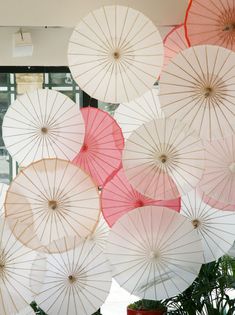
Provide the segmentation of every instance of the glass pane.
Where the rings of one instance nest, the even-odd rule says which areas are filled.
[[[0,85],[3,86],[7,86],[8,84],[8,80],[9,74],[5,73],[0,73]]]
[[[49,76],[49,81],[51,85],[71,85],[73,84],[73,80],[70,73],[50,73]]]
[[[98,104],[98,108],[99,108],[107,112],[111,115],[113,116],[115,112],[116,109],[118,108],[119,104],[106,103],[102,102],[99,101]]]
[[[2,137],[2,126],[3,118],[6,112],[9,105],[9,97],[8,93],[0,92],[0,182],[9,183],[9,179],[10,167],[9,168],[10,162],[10,158],[8,153],[4,145],[4,143]]]

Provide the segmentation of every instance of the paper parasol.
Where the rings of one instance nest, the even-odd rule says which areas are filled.
[[[8,151],[21,166],[26,166],[32,162],[45,158],[54,158],[54,157],[71,160],[76,156],[82,145],[84,137],[84,123],[78,106],[69,98],[63,94],[53,90],[45,89],[39,89],[32,92],[24,94],[11,104],[4,117],[3,124],[3,137],[5,145]]]
[[[142,194],[154,199],[163,200],[168,200],[175,199],[193,189],[197,184],[201,178],[204,166],[204,149],[198,136],[184,124],[175,120],[163,119],[156,119],[143,125],[134,131],[131,136],[127,139],[123,155],[123,167],[127,177],[133,187]]]
[[[235,136],[231,136],[223,139],[218,140],[205,144],[205,170],[201,181],[199,185],[201,191],[205,192],[206,195],[224,203],[229,204],[235,204]]]
[[[204,203],[195,189],[187,195],[182,197],[182,201],[181,214],[187,217],[192,224],[199,235],[202,241],[205,263],[207,263],[216,260],[225,254],[231,247],[235,239],[235,212],[231,212],[218,210]]]
[[[0,219],[2,215],[3,216],[5,211],[4,209],[4,205],[6,193],[9,186],[5,184],[1,183],[0,184]]]
[[[172,209],[176,211],[180,211],[180,204],[181,206],[180,198],[173,200],[162,201],[160,200],[154,200],[143,195],[138,192],[132,187],[128,181],[124,172],[123,168],[121,168],[110,181],[108,181],[102,190],[101,197],[101,209],[107,223],[111,226],[123,215],[128,212],[134,209],[139,207],[151,205],[160,206],[164,206]]]
[[[108,113],[96,108],[86,107],[81,110],[84,118],[86,130],[85,135],[84,143],[78,155],[74,158],[73,163],[79,166],[91,176],[97,184],[98,186],[102,186],[108,177],[116,170],[120,167],[122,152],[124,145],[124,141],[121,129],[113,118]]]
[[[102,250],[105,248],[110,230],[110,229],[101,212],[100,216],[99,221],[94,232],[89,236],[87,238],[89,241],[93,242]]]
[[[128,213],[119,220],[116,223],[111,230],[106,250],[110,260],[114,278],[117,280],[120,285],[131,293],[143,298],[148,299],[158,300],[171,297],[185,290],[193,281],[196,277],[200,269],[203,259],[202,247],[200,238],[190,222],[184,217],[178,213],[165,208],[156,209],[155,205],[146,207],[138,208]]]
[[[155,118],[161,118],[162,115],[159,102],[158,91],[157,87],[147,92],[142,96],[135,100],[128,103],[124,103],[119,105],[119,106],[115,111],[114,117],[119,124],[123,132],[125,139],[127,139],[133,130],[137,129],[139,127],[143,124],[150,121]]]
[[[11,315],[16,313],[25,308],[34,298],[37,291],[32,290],[32,287],[36,288],[41,285],[41,279],[43,278],[45,271],[45,258],[43,255],[33,251],[19,242],[19,241],[15,239],[13,231],[10,230],[5,219],[1,217],[0,222],[0,293],[0,315]],[[21,234],[24,234],[24,229]]]
[[[205,45],[206,46],[198,46],[189,48],[179,53],[163,71],[161,75],[159,97],[163,112],[168,117],[185,121],[194,129],[198,132],[203,139],[210,139],[222,137],[226,134],[232,134],[235,129],[235,110],[234,106],[235,94],[235,84],[234,80],[235,72],[235,53],[231,51],[221,47]]]
[[[231,247],[228,253],[228,255],[235,258],[235,241],[232,247]]]
[[[186,15],[185,22],[185,31],[187,40],[189,44],[193,45],[209,44],[221,46],[235,51],[235,8],[233,0],[198,0],[196,1],[190,0]]]
[[[84,18],[81,21],[74,30],[70,39],[68,50],[68,61],[71,72],[74,79],[81,88],[92,97],[107,103],[115,103],[128,102],[143,94],[153,86],[160,72],[163,61],[163,45],[161,37],[156,27],[148,18],[138,11],[128,7],[112,5],[114,6],[105,6],[91,12]]]
[[[49,315],[89,315],[95,312],[104,302],[109,292],[111,284],[111,276],[110,267],[102,251],[93,244],[89,242],[83,242],[77,247],[75,247],[69,251],[64,253],[52,254],[48,256],[48,265],[47,272],[45,276],[44,284],[41,291],[35,300],[40,307]],[[66,247],[66,237],[62,240],[65,244],[64,247]],[[74,244],[77,242],[74,236]]]
[[[98,220],[100,212],[99,195],[97,188],[88,175],[79,168],[68,161],[56,159],[46,159],[33,163],[22,171],[18,175],[11,184],[7,193],[5,205],[6,217],[12,220],[18,220],[18,226],[23,225],[27,225],[29,231],[39,242],[46,246],[53,241],[69,235],[76,235],[79,237],[85,237],[93,231]],[[17,236],[24,244],[24,239],[17,234]]]
[[[189,47],[185,35],[184,24],[180,24],[171,29],[171,30],[166,36],[163,41],[165,54],[164,55],[164,67],[165,67],[169,64],[170,60],[174,57],[180,52]]]

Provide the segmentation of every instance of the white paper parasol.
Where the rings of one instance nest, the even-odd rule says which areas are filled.
[[[216,260],[225,254],[231,247],[235,239],[235,212],[223,211],[213,208],[209,205],[205,204],[198,193],[194,190],[187,195],[182,197],[181,201],[182,203],[181,214],[187,217],[197,231],[202,241],[203,246],[205,263],[207,263]]]
[[[157,300],[167,298],[175,295],[185,290],[193,281],[196,277],[200,269],[203,259],[202,247],[200,238],[190,222],[184,217],[178,213],[165,208],[154,209],[155,205],[146,207],[138,208],[122,217],[113,227],[111,231],[106,250],[110,260],[114,277],[120,285],[131,293],[143,298]]]
[[[224,203],[228,205],[235,204],[235,136],[231,136],[226,138],[214,141],[205,145],[206,150],[205,159],[205,170],[201,181],[199,185],[201,191],[203,191],[206,195]]]
[[[64,253],[52,254],[48,256],[48,266],[43,287],[36,299],[36,301],[41,308],[49,315],[89,315],[95,312],[103,303],[108,295],[111,285],[111,276],[110,267],[106,258],[100,249],[98,249],[94,243],[88,242],[82,242],[76,247]],[[64,247],[67,247],[66,242],[66,238],[63,238]],[[74,244],[77,243],[76,237],[74,237]]]
[[[163,71],[161,75],[159,96],[162,109],[166,116],[187,122],[189,126],[198,131],[198,132],[203,139],[210,139],[222,137],[227,134],[232,134],[235,129],[235,110],[234,106],[235,96],[235,53],[222,47],[205,45],[201,46],[192,47],[179,53]]]
[[[120,104],[118,108],[115,111],[114,117],[119,124],[123,132],[124,137],[126,139],[130,136],[131,132],[139,127],[143,124],[150,121],[155,118],[159,118],[163,117],[160,106],[158,94],[158,88],[154,88],[146,92],[145,94],[131,102],[127,103]]]
[[[1,183],[0,184],[0,217],[3,216],[5,211],[4,210],[4,205],[6,193],[9,186],[5,184]]]
[[[80,87],[92,97],[108,103],[113,103],[128,102],[143,94],[153,86],[160,72],[163,61],[163,45],[161,37],[156,27],[148,18],[138,11],[128,7],[114,5],[112,6],[105,6],[91,12],[85,17],[81,21],[74,30],[70,39],[68,50],[68,62],[73,77]]]
[[[85,129],[83,119],[78,106],[69,98],[63,94],[53,90],[45,89],[39,89],[32,92],[24,94],[11,104],[4,117],[3,124],[3,138],[8,151],[21,166],[26,166],[32,162],[45,158],[60,158],[70,160],[74,158],[81,147],[83,143]]]
[[[13,231],[10,230],[5,219],[1,218],[0,221],[0,315],[10,315],[15,314],[26,307],[34,298],[37,291],[37,287],[40,287],[45,271],[45,256],[33,251],[16,240],[14,236],[14,229],[17,223],[13,226]],[[22,230],[21,234],[25,234],[25,230]],[[31,289],[35,287],[35,290]]]
[[[127,177],[133,187],[142,194],[154,199],[169,200],[178,198],[182,194],[186,193],[195,187],[201,178],[204,166],[204,149],[198,136],[184,124],[175,120],[163,119],[156,119],[143,125],[134,131],[131,136],[127,139],[123,155],[123,167]]]
[[[100,205],[98,189],[88,175],[78,167],[67,161],[56,159],[46,159],[33,163],[22,171],[20,173],[11,184],[7,193],[5,205],[6,217],[12,220],[18,220],[18,226],[20,231],[20,225],[26,225],[32,236],[41,243],[46,246],[52,242],[65,236],[76,235],[79,237],[85,237],[93,232],[99,217],[100,211]],[[23,243],[24,239],[17,234],[17,236]]]

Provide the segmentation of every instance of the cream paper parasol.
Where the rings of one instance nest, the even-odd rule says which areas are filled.
[[[235,84],[234,80],[235,74],[235,53],[225,48],[216,46],[205,45],[188,48],[178,54],[162,72],[160,82],[160,92],[159,96],[162,109],[166,116],[171,118],[185,121],[189,126],[197,131],[203,139],[211,140],[215,138],[223,137],[227,134],[233,134],[235,123],[235,111],[234,107],[235,93]]]
[[[83,119],[80,111],[77,105],[69,98],[63,94],[53,90],[45,89],[39,89],[32,92],[24,94],[11,104],[4,117],[3,124],[3,137],[6,148],[14,159],[22,166],[26,166],[35,161],[44,158],[60,158],[70,160],[74,158],[82,146],[85,129]]]
[[[193,131],[189,129],[187,125],[175,120],[165,119],[155,119],[148,123],[144,124],[133,132],[131,136],[127,139],[125,148],[123,154],[123,168],[128,179],[133,187],[142,194],[154,199],[163,200],[168,200],[175,199],[193,189],[197,184],[201,178],[204,168],[204,149],[200,139]]]
[[[81,88],[92,97],[107,103],[113,103],[128,102],[143,94],[153,86],[160,72],[163,61],[163,45],[161,37],[155,25],[145,16],[140,12],[132,8],[116,5],[111,6],[105,6],[91,12],[85,17],[81,21],[74,30],[69,42],[68,53],[68,61],[71,72],[74,79]]]
[[[76,235],[79,237],[85,237],[92,233],[98,221],[100,210],[100,206],[98,189],[88,175],[79,168],[68,161],[57,159],[45,159],[32,164],[19,173],[10,186],[7,193],[5,205],[6,217],[12,220],[17,220],[19,230],[16,235],[24,244],[24,239],[18,235],[20,230],[20,226],[27,226],[28,231],[34,238],[35,244],[41,243],[46,246],[54,240],[60,239],[64,236]],[[33,244],[27,246],[35,246]]]
[[[132,132],[143,124],[150,121],[155,118],[159,118],[163,117],[159,101],[158,92],[158,88],[156,87],[148,91],[140,97],[128,103],[124,103],[120,104],[118,108],[115,111],[114,117],[117,121],[121,128],[125,139],[129,137]]]
[[[89,315],[95,312],[103,303],[108,295],[111,285],[111,276],[110,267],[107,259],[101,250],[93,243],[85,241],[80,242],[78,246],[74,245],[79,241],[74,236],[73,241],[74,246],[72,249],[62,253],[58,250],[58,254],[50,254],[48,257],[48,267],[43,286],[40,293],[35,299],[38,305],[49,315]],[[67,239],[65,238],[60,241],[64,243],[63,247],[67,247]]]
[[[38,288],[40,288],[46,268],[46,259],[44,255],[36,252],[21,244],[14,236],[14,228],[16,228],[17,222],[10,229],[5,219],[1,217],[0,222],[0,293],[0,315],[13,315],[25,308],[34,298],[37,293]],[[26,230],[22,230],[21,233],[24,234]]]
[[[200,269],[203,259],[203,255],[201,241],[197,233],[190,222],[184,217],[178,213],[165,208],[156,209],[155,205],[146,207],[138,208],[128,213],[119,220],[112,228],[107,245],[106,251],[109,256],[114,277],[120,285],[131,293],[143,298],[157,300],[168,298],[177,294],[185,290],[195,279]]]
[[[187,217],[197,231],[202,241],[203,246],[205,263],[207,263],[216,260],[228,252],[232,245],[235,239],[235,212],[217,210],[209,205],[205,204],[195,189],[187,195],[182,197],[181,202],[182,200],[181,214]]]
[[[2,215],[3,216],[5,211],[4,209],[4,205],[6,193],[9,186],[3,183],[0,183],[0,219]]]

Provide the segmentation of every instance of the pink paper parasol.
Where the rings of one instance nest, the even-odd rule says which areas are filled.
[[[235,50],[235,5],[234,0],[198,0],[196,1],[190,0],[186,15],[185,22],[185,32],[188,43],[192,45],[209,44],[221,46],[233,50]]]
[[[102,186],[108,177],[116,170],[120,167],[121,161],[122,150],[124,146],[124,141],[121,129],[113,118],[108,113],[96,108],[88,107],[81,110],[84,118],[86,131],[85,134],[84,144],[78,155],[74,158],[73,163],[79,166],[90,175],[97,184],[97,185]]]
[[[235,136],[231,136],[226,138],[211,142],[206,144],[205,165],[205,170],[202,179],[199,184],[200,190],[210,197],[215,199],[227,205],[231,204],[235,204]]]
[[[189,47],[189,45],[186,39],[185,35],[184,24],[180,24],[171,29],[171,30],[166,36],[163,41],[165,54],[164,55],[164,67],[169,64],[170,60],[181,51]]]
[[[128,212],[138,207],[146,206],[151,205],[168,207],[176,211],[180,211],[180,198],[172,200],[167,200],[163,201],[159,200],[154,200],[143,195],[134,189],[128,181],[124,172],[123,168],[121,168],[110,181],[107,182],[103,188],[101,195],[101,206],[103,214],[107,223],[111,226],[123,215]]]

